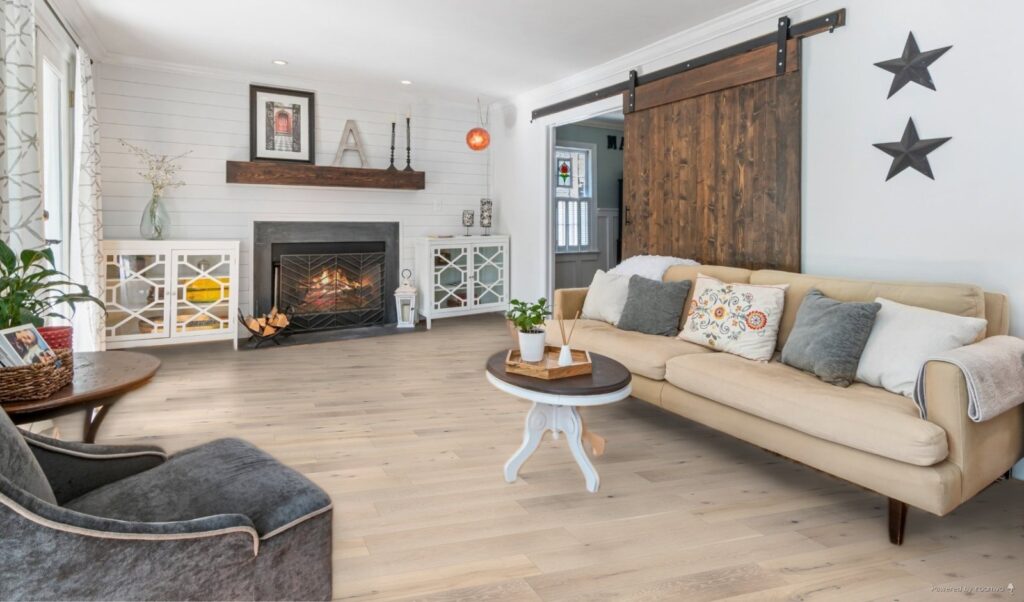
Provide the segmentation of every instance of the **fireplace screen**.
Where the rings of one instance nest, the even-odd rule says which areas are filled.
[[[385,252],[365,253],[311,254],[282,254],[275,270],[276,305],[291,314],[293,331],[305,331],[331,329],[379,324],[385,321],[384,297],[382,290],[385,279]]]

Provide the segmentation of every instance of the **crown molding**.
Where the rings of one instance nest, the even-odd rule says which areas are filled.
[[[773,31],[776,19],[781,15],[821,1],[817,0],[761,0],[674,34],[611,60],[579,72],[573,75],[525,92],[514,97],[516,102],[536,102],[540,99],[554,102],[562,98],[568,98],[588,90],[624,80],[630,70],[636,69],[641,73],[659,68],[684,60],[682,55],[696,47],[761,24],[771,24],[765,32]]]
[[[51,4],[60,15],[66,25],[74,34],[78,42],[95,62],[103,62],[109,54],[107,49],[102,42],[86,12],[77,0],[50,0]]]

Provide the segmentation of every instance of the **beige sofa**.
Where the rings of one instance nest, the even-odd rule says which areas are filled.
[[[669,337],[622,331],[602,321],[579,320],[572,345],[608,356],[624,364],[632,373],[634,397],[889,497],[890,540],[901,544],[908,504],[940,516],[949,513],[1003,475],[1024,453],[1024,406],[976,424],[967,417],[966,381],[958,368],[943,362],[929,362],[925,373],[929,410],[927,419],[921,419],[913,400],[858,382],[846,389],[829,385],[809,374],[777,362],[755,362]],[[1006,297],[969,285],[858,281],[768,270],[753,271],[725,266],[676,266],[665,272],[664,281],[695,280],[699,272],[730,282],[760,284],[789,284],[778,342],[780,350],[791,332],[802,297],[813,287],[829,297],[846,301],[871,301],[880,296],[902,303],[988,320],[987,336],[1008,333],[1008,303]],[[572,318],[582,306],[588,289],[557,289],[554,298],[554,317]],[[550,343],[554,345],[557,328],[548,328]]]

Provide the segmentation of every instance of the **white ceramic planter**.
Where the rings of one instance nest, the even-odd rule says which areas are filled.
[[[529,333],[519,332],[518,335],[519,340],[520,352],[523,361],[532,362],[537,362],[542,360],[544,356],[545,346],[545,333]]]

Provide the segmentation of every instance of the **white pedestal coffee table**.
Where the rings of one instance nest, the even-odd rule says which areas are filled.
[[[585,478],[587,491],[595,492],[599,489],[600,479],[583,446],[584,427],[578,408],[612,403],[628,397],[631,392],[631,375],[626,368],[614,360],[594,353],[590,354],[593,365],[592,374],[553,380],[546,380],[505,372],[506,352],[499,352],[489,358],[486,368],[486,376],[490,383],[500,390],[534,403],[526,418],[522,445],[504,466],[504,475],[507,482],[512,483],[517,479],[520,468],[539,446],[545,432],[551,431],[555,437],[564,432],[571,451]]]

